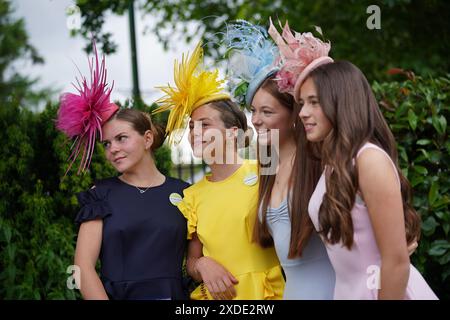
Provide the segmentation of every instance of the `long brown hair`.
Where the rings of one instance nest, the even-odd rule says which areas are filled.
[[[315,184],[320,176],[320,161],[314,160],[305,156],[306,138],[304,133],[299,128],[298,107],[290,94],[279,92],[277,84],[274,80],[274,76],[271,76],[262,83],[260,89],[265,90],[280,102],[282,106],[288,109],[292,116],[292,124],[295,128],[294,137],[296,141],[296,151],[293,170],[289,180],[289,190],[294,190],[288,192],[288,203],[291,225],[291,236],[288,257],[293,258],[297,256],[301,256],[303,248],[306,245],[313,230],[313,226],[309,217],[307,209],[307,205]],[[274,184],[276,175],[260,175],[258,208],[261,213],[261,220],[257,217],[254,230],[254,238],[262,247],[268,247],[273,245],[273,239],[268,230],[266,215]],[[274,162],[279,159],[272,156],[274,149],[272,146],[267,146],[267,153]],[[263,164],[259,161],[261,171],[262,167],[273,165],[273,163]],[[259,144],[257,148],[263,148]]]
[[[367,80],[361,71],[348,61],[340,61],[321,66],[311,72],[310,77],[315,85],[322,110],[332,125],[332,129],[321,144],[321,157],[322,165],[326,166],[326,190],[319,214],[320,231],[329,243],[334,244],[340,242],[350,249],[353,243],[353,236],[354,232],[351,213],[359,187],[358,182],[358,171],[353,162],[359,149],[368,141],[382,148],[390,157],[395,164],[401,185],[406,234],[406,238],[409,244],[415,237],[418,241],[420,234],[420,218],[411,205],[411,187],[398,166],[398,157],[395,140],[382,114],[375,97]]]

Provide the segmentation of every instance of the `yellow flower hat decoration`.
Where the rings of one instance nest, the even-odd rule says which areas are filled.
[[[203,58],[203,51],[200,41],[189,58],[189,53],[183,54],[181,63],[180,65],[176,59],[174,65],[174,75],[175,87],[170,85],[157,87],[166,94],[155,102],[160,106],[152,112],[157,113],[170,110],[165,133],[169,135],[169,143],[179,143],[183,135],[184,131],[176,129],[186,129],[190,116],[195,109],[207,103],[217,100],[230,98],[230,95],[222,91],[225,80],[218,79],[219,73],[218,68],[211,71],[203,70],[200,65]]]

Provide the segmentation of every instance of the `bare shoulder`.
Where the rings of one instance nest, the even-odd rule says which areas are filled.
[[[356,162],[359,169],[368,169],[371,171],[376,171],[389,169],[393,169],[392,165],[392,161],[387,154],[380,150],[373,148],[367,148],[360,153],[360,155],[356,158]]]
[[[360,185],[363,189],[368,186],[382,187],[386,187],[390,185],[394,187],[398,187],[397,176],[392,161],[386,153],[374,148],[367,148],[357,157],[356,162],[358,170],[359,180]]]

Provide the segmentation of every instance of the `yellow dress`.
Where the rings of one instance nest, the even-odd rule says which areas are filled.
[[[263,248],[251,240],[257,212],[258,188],[258,171],[257,162],[253,160],[245,160],[240,168],[225,180],[217,182],[208,181],[206,177],[190,187],[184,190],[184,199],[177,205],[188,221],[188,239],[196,232],[203,245],[203,255],[208,256],[220,263],[230,272],[234,275],[239,282],[235,287],[237,295],[235,299],[261,300],[282,299],[284,287],[284,281],[278,259],[274,248]],[[212,298],[205,285],[202,284],[192,292],[191,299],[199,300]]]

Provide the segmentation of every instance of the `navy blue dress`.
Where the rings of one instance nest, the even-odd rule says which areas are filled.
[[[183,194],[182,190],[190,185],[180,180],[168,177],[162,185],[150,188],[145,193],[141,193],[137,188],[124,182],[117,177],[96,181],[95,188],[77,194],[79,202],[82,207],[75,220],[78,224],[95,219],[103,219],[103,230],[101,250],[99,258],[101,262],[101,279],[108,296],[113,299],[188,299],[186,288],[183,285],[182,268],[187,242],[187,222],[176,206],[169,201],[169,195],[173,193]]]

